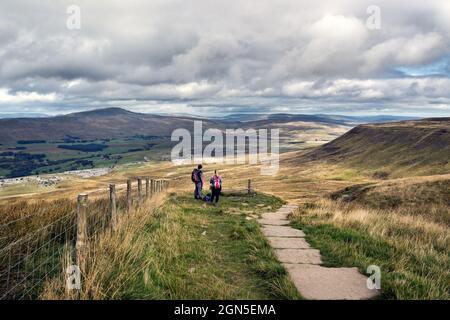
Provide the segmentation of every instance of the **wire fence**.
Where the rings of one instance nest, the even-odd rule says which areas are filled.
[[[118,214],[127,212],[143,203],[143,200],[163,191],[169,187],[169,180],[144,179],[137,178],[137,188],[132,188],[132,180],[128,179],[126,189],[116,191],[115,185],[111,184],[108,190],[100,190],[94,191],[105,194],[92,201],[88,201],[88,194],[79,195],[77,201],[61,200],[50,202],[43,201],[32,203],[22,202],[2,209],[6,212],[0,212],[0,300],[33,299],[38,298],[46,281],[66,274],[66,268],[75,261],[77,265],[86,263],[85,249],[105,231],[115,230]]]

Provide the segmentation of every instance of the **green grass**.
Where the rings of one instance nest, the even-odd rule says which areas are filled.
[[[142,254],[142,261],[137,261],[138,265],[146,266],[133,277],[133,281],[124,286],[123,292],[118,295],[122,298],[135,299],[296,299],[300,297],[283,268],[277,261],[260,231],[256,220],[247,220],[245,215],[227,213],[230,208],[251,209],[254,213],[263,212],[268,205],[274,208],[280,207],[282,203],[278,198],[264,195],[233,197],[222,197],[219,208],[194,199],[189,195],[178,195],[172,194],[166,204],[161,208],[157,217],[144,225],[142,234],[137,236],[136,241],[147,241]],[[135,272],[135,266],[120,266],[120,272]],[[111,266],[114,272],[114,268],[119,266]]]
[[[348,181],[352,181],[360,177],[360,175],[356,170],[352,169],[345,169],[343,170],[339,170],[339,172],[337,173],[331,173],[330,176],[327,177],[327,179],[331,180]]]

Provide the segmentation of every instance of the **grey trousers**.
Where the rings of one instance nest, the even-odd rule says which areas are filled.
[[[201,199],[202,197],[202,183],[200,182],[196,183],[195,186],[194,197],[197,199]]]

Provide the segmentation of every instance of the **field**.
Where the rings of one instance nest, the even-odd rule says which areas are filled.
[[[171,136],[151,135],[134,135],[129,137],[85,139],[70,136],[65,139],[56,141],[36,140],[26,140],[10,143],[0,144],[0,177],[12,178],[33,175],[53,174],[73,170],[109,167],[128,163],[155,160],[160,161],[169,159],[170,151],[177,142],[171,142]],[[349,130],[349,125],[334,125],[323,123],[291,122],[272,125],[280,129],[280,153],[310,148],[328,142]],[[205,147],[208,142],[204,142]]]
[[[9,178],[40,174],[57,173],[73,170],[107,167],[112,167],[119,164],[133,162],[153,160],[163,160],[171,146],[170,137],[142,136],[135,136],[121,139],[94,139],[90,140],[72,139],[68,139],[61,141],[38,141],[31,143],[24,144],[19,143],[11,144],[4,144],[0,146],[0,175]]]

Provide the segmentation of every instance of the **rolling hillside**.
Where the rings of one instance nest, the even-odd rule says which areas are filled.
[[[68,137],[76,137],[82,139],[105,139],[125,137],[137,135],[145,135],[170,136],[171,132],[176,128],[192,128],[194,118],[180,117],[173,117],[154,115],[135,113],[119,108],[108,108],[53,117],[43,118],[30,118],[0,119],[0,143],[9,143],[21,140],[62,140]],[[206,121],[208,125],[218,127],[220,123],[212,121]]]
[[[203,119],[190,117],[185,115],[175,116],[136,113],[119,108],[108,108],[47,118],[30,118],[0,119],[0,177],[18,177],[35,174],[63,172],[69,170],[88,169],[96,167],[107,167],[135,161],[166,160],[170,157],[170,150],[173,146],[170,137],[174,129],[183,128],[192,132],[194,120],[201,120],[204,131],[210,128],[216,128],[220,130],[236,128],[250,129],[275,128],[280,129],[280,150],[283,152],[307,148],[325,143],[348,131],[353,126],[341,121],[326,117],[277,115],[273,120],[260,120],[256,118],[249,122],[229,121],[222,119]]]
[[[384,120],[386,116],[371,118],[327,115],[261,114],[238,114],[217,118],[204,119],[191,117],[186,115],[175,116],[137,113],[119,108],[107,108],[75,113],[54,117],[14,118],[0,119],[0,143],[9,144],[22,140],[63,140],[69,137],[75,137],[79,139],[107,139],[128,137],[138,135],[169,136],[175,128],[181,128],[192,129],[194,120],[202,120],[205,128],[217,128],[221,129],[230,128],[275,128],[284,124],[300,123],[299,129],[311,129],[303,124],[316,124],[333,128],[340,126],[350,127],[360,123]],[[391,117],[388,119],[395,119],[399,117]]]
[[[368,124],[357,126],[342,136],[306,154],[301,160],[322,160],[342,164],[362,172],[369,173],[384,179],[388,176],[401,176],[410,173],[417,175],[448,173],[450,169],[450,118],[432,118],[428,119],[377,124]]]

